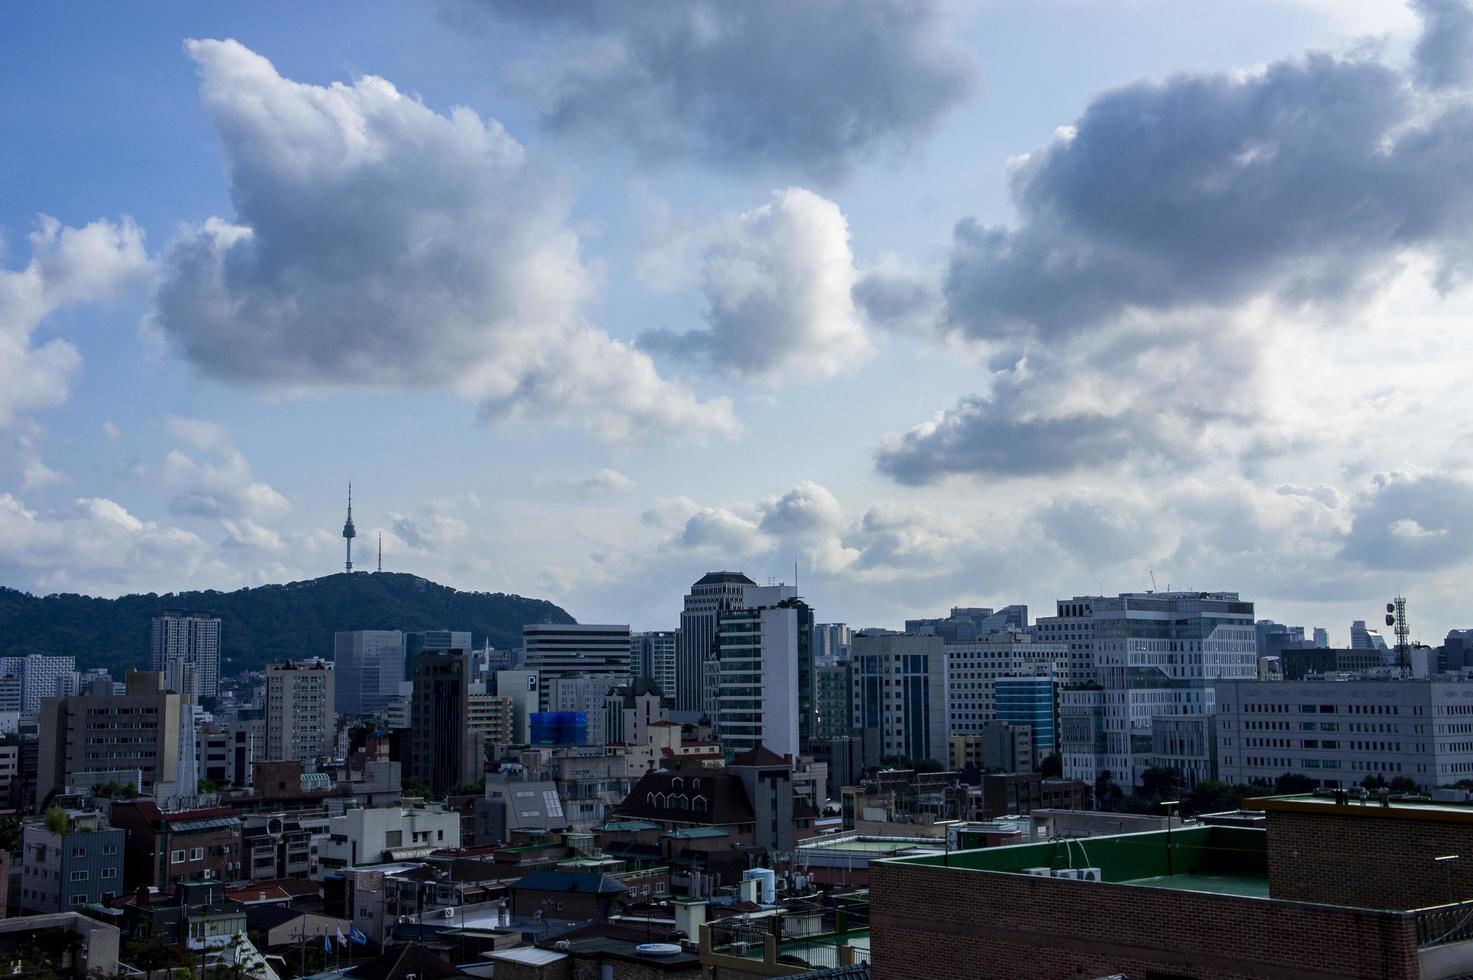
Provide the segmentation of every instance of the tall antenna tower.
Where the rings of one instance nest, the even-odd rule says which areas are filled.
[[[1404,670],[1409,667],[1409,640],[1410,630],[1406,612],[1406,597],[1397,594],[1392,601],[1387,603],[1385,621],[1386,625],[1394,628],[1399,666]]]
[[[378,532],[378,546],[377,571],[381,573],[382,571],[382,533]]]
[[[356,535],[356,531],[352,518],[351,495],[351,481],[348,485],[347,508],[347,517],[343,528],[342,535],[346,542],[345,563],[345,573],[351,573],[353,569],[352,554],[352,542]]]

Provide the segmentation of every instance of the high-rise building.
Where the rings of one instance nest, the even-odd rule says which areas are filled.
[[[1053,675],[997,677],[994,682],[994,711],[997,722],[1015,726],[1026,726],[1030,729],[1031,751],[1030,757],[1034,766],[1057,751],[1056,736],[1058,725],[1058,681]]]
[[[510,700],[512,707],[512,742],[526,745],[530,740],[530,716],[540,711],[540,687],[537,670],[498,670],[494,676],[494,694]]]
[[[1330,646],[1327,629],[1320,627],[1313,627],[1313,644],[1316,649],[1328,649]]]
[[[998,679],[1010,676],[1064,677],[1068,674],[1070,650],[1067,643],[1041,638],[1040,634],[1010,628],[1005,631],[990,633],[971,641],[945,644],[948,678],[948,713],[950,734],[977,734],[989,722],[996,720],[994,685]]]
[[[702,711],[706,707],[707,662],[714,659],[717,643],[717,620],[720,612],[745,607],[744,592],[757,584],[740,572],[714,571],[708,573],[692,585],[690,593],[685,597],[676,646],[675,695],[677,711]]]
[[[511,698],[488,694],[470,694],[468,698],[468,728],[475,737],[478,745],[489,743],[495,747],[514,743],[514,710]]]
[[[868,733],[881,757],[899,755],[914,761],[929,759],[945,762],[949,755],[947,722],[948,684],[944,644],[941,636],[896,634],[876,635],[861,633],[853,638],[853,708],[855,729]]]
[[[997,610],[986,607],[953,607],[947,618],[909,619],[905,621],[905,632],[914,635],[939,635],[948,643],[971,642],[995,632],[1007,630],[1025,630],[1028,625],[1028,607],[1024,605],[1011,605]]]
[[[1387,651],[1388,647],[1384,638],[1378,630],[1368,629],[1364,620],[1357,620],[1352,623],[1350,630],[1350,649]]]
[[[461,631],[438,629],[409,631],[403,632],[403,667],[402,680],[413,680],[413,660],[420,652],[457,650],[467,653],[472,650],[472,634],[468,631]]]
[[[618,683],[626,683],[630,675],[631,659],[631,633],[628,625],[592,624],[526,624],[523,629],[523,666],[538,673],[540,687],[539,710],[550,711],[551,684],[554,679],[582,674],[612,674],[619,678]]]
[[[745,587],[745,607],[720,611],[716,637],[718,642],[717,733],[728,758],[763,746],[778,755],[796,759],[813,735],[812,609],[797,598],[794,586]]]
[[[41,699],[48,697],[71,697],[79,692],[79,681],[74,656],[56,656],[32,654],[22,657],[0,658],[0,676],[16,678],[14,708],[26,717],[33,718],[39,714]],[[5,705],[0,705],[0,710],[9,710]],[[8,703],[12,700],[7,696],[4,700]]]
[[[662,691],[673,692],[676,684],[676,653],[677,631],[651,631],[632,634],[635,662],[633,672],[635,679],[646,677],[652,678]]]
[[[134,770],[141,774],[142,790],[150,795],[160,783],[173,784],[177,776],[181,696],[165,688],[162,673],[129,671],[124,694],[116,695],[98,685],[91,691],[68,698],[43,698],[40,710],[36,797],[42,801],[51,790],[82,782],[89,784],[106,780],[101,774],[118,773],[117,781],[124,782]]]
[[[841,738],[851,734],[853,726],[852,713],[852,677],[850,660],[846,659],[830,665],[815,665],[815,706],[816,720],[815,737],[821,739]]]
[[[1097,680],[1094,659],[1094,628],[1093,603],[1104,597],[1092,596],[1076,596],[1069,599],[1059,599],[1056,603],[1056,615],[1049,617],[1039,617],[1032,629],[1035,636],[1044,641],[1065,643],[1068,649],[1067,670],[1061,679],[1068,685],[1089,685]]]
[[[368,716],[382,711],[389,701],[402,694],[401,687],[406,681],[403,669],[404,635],[398,630],[337,631],[334,637],[334,677],[336,710],[339,714],[350,717]]]
[[[443,794],[462,784],[476,782],[480,777],[483,756],[480,741],[469,725],[469,662],[463,650],[421,651],[413,661],[413,692],[411,697],[410,756],[406,777],[422,780],[434,794]]]
[[[832,623],[830,624],[816,624],[813,629],[813,640],[814,660],[816,667],[827,667],[848,660],[851,651],[852,631],[845,623]]]
[[[192,695],[197,703],[202,698],[217,698],[220,663],[220,619],[207,611],[166,610],[163,615],[152,618],[151,635],[151,669],[176,683],[176,693]],[[180,665],[186,665],[191,669],[183,670]],[[178,690],[187,685],[191,690]]]
[[[1242,601],[1236,592],[1164,592],[1125,594],[1093,599],[1095,687],[1065,689],[1060,696],[1060,746],[1064,776],[1091,782],[1107,771],[1121,786],[1136,786],[1143,770],[1157,764],[1159,743],[1154,731],[1159,726],[1173,744],[1195,746],[1194,753],[1173,752],[1171,765],[1181,770],[1186,787],[1212,775],[1210,747],[1215,704],[1214,685],[1220,680],[1251,680],[1259,675],[1253,603]]]
[[[266,761],[288,761],[315,762],[322,757],[334,754],[335,716],[333,665],[321,660],[269,664],[266,669]]]
[[[586,717],[588,728],[587,744],[598,745],[606,744],[608,731],[607,700],[610,692],[626,684],[628,675],[605,674],[558,675],[552,679],[549,686],[547,710],[554,713],[581,713]]]

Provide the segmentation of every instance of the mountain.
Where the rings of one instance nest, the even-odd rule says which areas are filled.
[[[0,655],[13,656],[34,653],[76,655],[78,668],[106,667],[120,680],[126,670],[148,668],[151,618],[167,609],[210,610],[221,619],[222,676],[287,658],[332,657],[334,631],[358,629],[470,629],[476,647],[488,640],[497,647],[517,646],[525,623],[571,624],[576,621],[563,609],[547,601],[500,593],[463,592],[405,573],[340,573],[316,579],[226,592],[211,591],[134,595],[108,599],[69,594],[38,596],[0,586]]]

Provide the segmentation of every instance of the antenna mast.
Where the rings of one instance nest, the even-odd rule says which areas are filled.
[[[378,532],[378,547],[377,570],[378,572],[382,573],[382,533]]]

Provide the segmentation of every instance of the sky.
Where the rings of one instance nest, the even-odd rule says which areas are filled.
[[[1473,562],[1473,182],[1473,13],[1462,0],[971,0],[527,3],[446,0],[416,4],[11,3],[0,9],[0,545],[0,585],[107,596],[293,581],[342,570],[345,485],[353,481],[357,567],[407,571],[462,589],[543,596],[584,621],[673,629],[688,584],[717,567],[797,584],[821,620],[890,627],[958,605],[1028,604],[1040,616],[1060,597],[1167,587],[1239,591],[1266,618],[1329,629],[1335,643],[1400,591],[1423,641],[1473,624],[1466,585]]]

